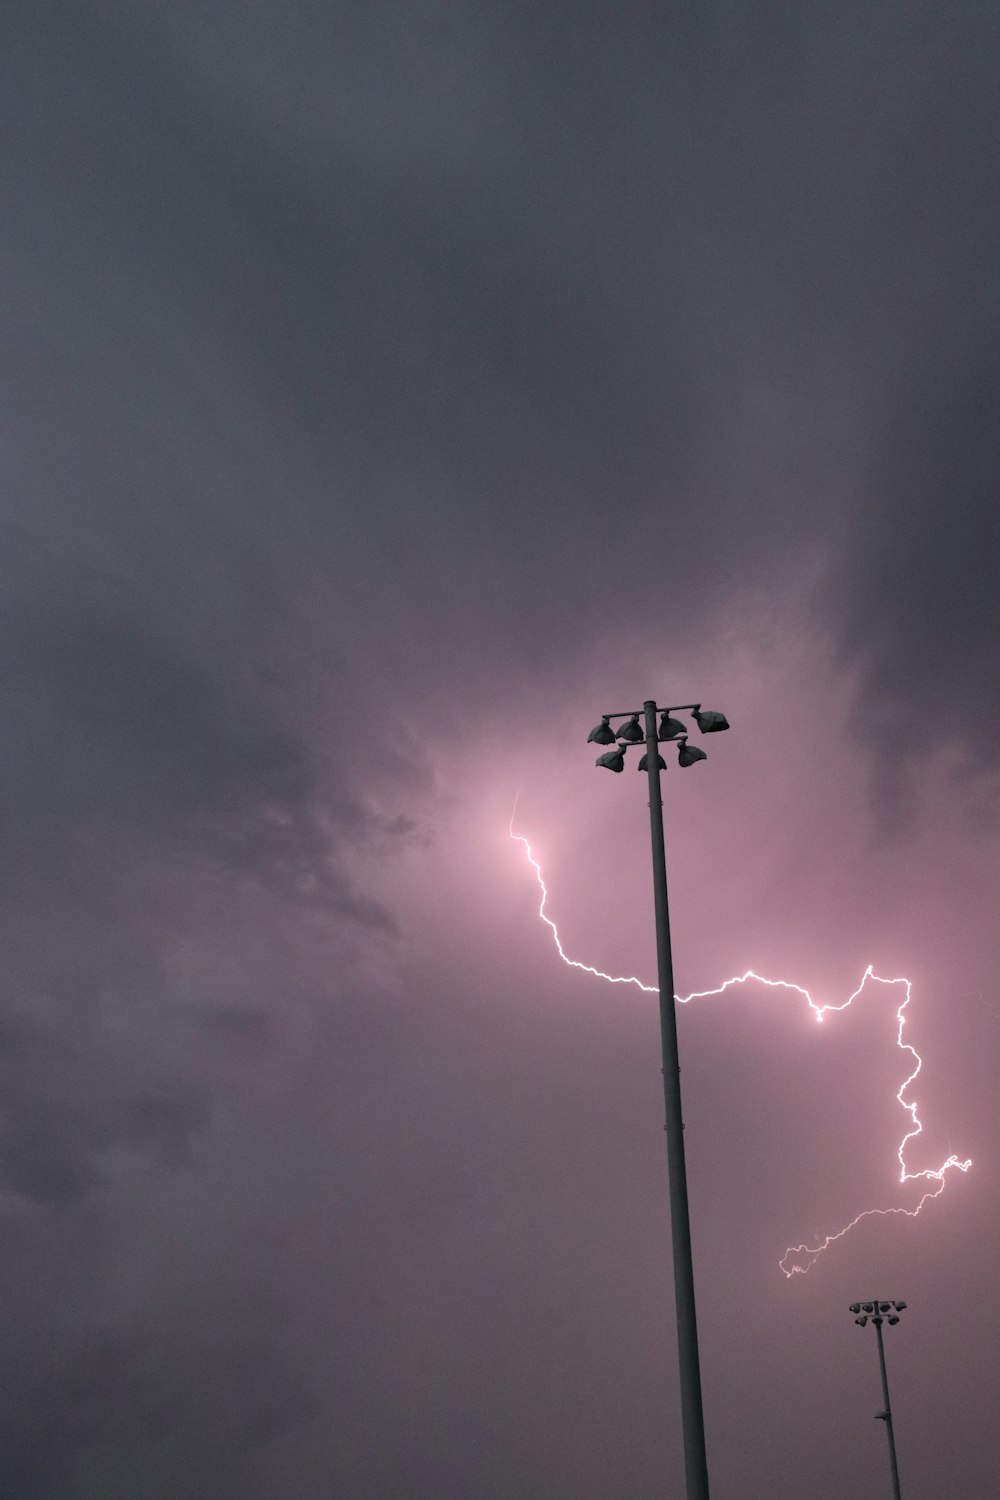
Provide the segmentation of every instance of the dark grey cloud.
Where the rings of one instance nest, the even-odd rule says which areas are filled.
[[[340,845],[407,836],[410,821],[377,816],[344,787],[333,764],[321,765],[288,720],[282,689],[262,644],[248,646],[242,656],[228,657],[213,641],[207,651],[114,581],[33,555],[16,532],[9,532],[7,561],[8,593],[2,610],[6,652],[0,675],[8,713],[5,775],[10,789],[4,820],[4,868],[12,897],[28,895],[39,881],[55,881],[82,891],[111,876],[120,861],[142,856],[152,845],[223,864],[235,874],[257,879],[290,899],[322,904],[362,923],[390,928],[392,920],[373,898],[355,891],[341,864]]]
[[[99,380],[75,467],[93,492],[95,457],[119,429],[114,529],[106,493],[87,497],[110,550],[150,573],[150,535],[180,566],[162,590],[164,608],[207,610],[226,553],[225,615],[252,570],[309,601],[351,659],[433,685],[485,647],[514,674],[539,659],[562,665],[610,625],[617,600],[656,593],[662,629],[738,587],[777,588],[827,554],[834,579],[829,621],[850,656],[896,661],[895,624],[884,633],[884,588],[843,540],[872,508],[873,469],[902,467],[915,437],[899,406],[910,368],[945,359],[958,379],[993,303],[993,91],[983,63],[983,13],[962,7],[914,29],[901,10],[752,18],[733,8],[680,20],[596,8],[534,21],[525,13],[475,6],[458,17],[396,5],[363,19],[354,7],[307,7],[276,34],[271,7],[136,12],[108,3],[82,16],[60,11],[24,45],[53,77],[30,151],[45,188],[29,205],[36,239],[40,215],[62,213],[32,279],[46,309],[59,297],[66,318],[44,331],[57,365],[67,326],[90,327]],[[958,496],[951,533],[935,544],[987,587],[990,563],[968,539],[976,507],[958,433],[940,450]],[[923,536],[931,515],[915,496],[890,525]],[[67,139],[74,140],[73,172],[91,185],[67,202]],[[280,445],[280,466],[256,442],[262,423]],[[233,580],[230,546],[246,561]]]
[[[136,936],[119,943],[118,963],[84,968],[89,957],[81,944],[70,950],[69,972],[59,976],[52,953],[19,954],[9,926],[4,927],[9,966],[0,1031],[0,1074],[3,1080],[2,1130],[0,1134],[0,1188],[30,1203],[69,1209],[107,1184],[117,1151],[169,1170],[191,1166],[193,1141],[203,1132],[209,1112],[209,1095],[205,1079],[180,1066],[164,1012],[163,984],[152,953],[139,962]]]
[[[486,640],[518,670],[539,656],[561,663],[606,626],[623,591],[656,589],[664,629],[714,587],[777,587],[819,551],[830,555],[833,600],[826,617],[850,658],[877,664],[911,712],[927,688],[900,658],[900,639],[920,641],[905,598],[887,622],[887,580],[865,560],[907,549],[987,594],[992,560],[977,544],[996,375],[980,369],[981,330],[996,314],[993,276],[996,107],[982,37],[995,23],[973,6],[913,26],[903,10],[802,11],[782,22],[732,9],[662,25],[661,19],[597,7],[537,25],[520,12],[478,7],[449,20],[401,6],[362,21],[351,8],[317,11],[276,40],[266,5],[236,23],[220,7],[119,30],[173,98],[174,128],[210,141],[216,164],[253,152],[255,195],[232,185],[226,202],[266,250],[265,273],[243,305],[274,379],[295,392],[295,427],[319,459],[385,587],[360,649],[381,661],[401,621],[421,656],[462,663],[464,644]],[[915,366],[979,389],[980,427],[938,416],[937,460],[953,495],[950,528],[933,538],[934,496],[905,485],[906,463],[929,429],[919,400],[903,411]],[[937,644],[954,669],[975,655],[985,633],[975,612]],[[292,504],[336,571],[330,512],[302,494]],[[870,548],[844,542],[874,514],[882,530]],[[217,235],[210,254],[232,257]]]
[[[995,347],[981,336],[903,376],[885,430],[872,458],[866,497],[843,569],[841,589],[857,591],[858,605],[845,619],[844,651],[860,665],[865,695],[858,720],[895,758],[916,758],[942,743],[963,746],[978,763],[994,767],[1000,735],[1000,701],[995,686],[996,652],[1000,631],[1000,437],[1000,374]]]
[[[21,1395],[16,1425],[8,1421],[5,1448],[7,1482],[28,1500],[49,1495],[70,1484],[75,1495],[96,1496],[115,1488],[142,1486],[149,1494],[166,1495],[177,1484],[193,1495],[236,1495],[240,1484],[253,1483],[254,1451],[308,1425],[316,1413],[315,1401],[283,1340],[281,1312],[272,1298],[246,1288],[217,1301],[201,1326],[177,1307],[173,1331],[166,1340],[162,1323],[154,1329],[108,1325],[87,1328],[73,1345],[49,1360],[45,1376]],[[193,1305],[201,1301],[197,1288],[187,1289]]]

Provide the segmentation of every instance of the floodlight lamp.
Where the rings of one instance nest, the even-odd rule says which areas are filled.
[[[597,767],[603,767],[618,773],[624,771],[625,755],[624,747],[618,747],[598,757],[595,763]]]
[[[849,1310],[854,1314],[860,1313],[861,1307],[860,1303],[854,1303],[850,1305]]]
[[[615,743],[616,737],[609,724],[609,716],[604,716],[600,724],[593,729],[588,736],[588,741],[604,745]]]
[[[881,1315],[876,1313],[872,1318],[873,1325],[877,1327],[881,1327],[884,1321]]]
[[[857,1325],[862,1327],[866,1326],[868,1319],[867,1315],[862,1315],[854,1319]]]
[[[672,717],[664,711],[659,726],[658,737],[660,741],[668,741],[673,740],[680,736],[686,735],[687,729],[683,722],[678,719]]]
[[[683,769],[707,758],[707,754],[699,748],[690,744],[685,740],[680,742],[678,760],[679,764]]]
[[[891,1304],[888,1302],[880,1302],[877,1309],[882,1313],[888,1313],[891,1309]]]
[[[638,766],[638,771],[648,771],[648,752],[641,757]],[[667,769],[666,764],[662,757],[658,753],[656,757],[658,770],[663,771]]]
[[[899,1312],[906,1309],[907,1305],[905,1301],[896,1301],[893,1305],[896,1311]]]
[[[887,1318],[888,1326],[894,1326],[898,1324],[900,1320],[897,1314],[892,1314]]]
[[[874,1304],[870,1303],[862,1304],[863,1310],[866,1314],[871,1314],[874,1310]]]
[[[701,733],[719,732],[727,730],[731,727],[724,713],[713,711],[704,711],[699,708],[693,711],[693,716],[697,723]]]
[[[639,716],[636,712],[625,725],[617,730],[617,736],[619,740],[624,740],[629,743],[639,743],[645,739],[645,735],[639,724]]]

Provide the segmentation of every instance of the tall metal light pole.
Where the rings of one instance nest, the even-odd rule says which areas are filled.
[[[884,1320],[892,1327],[899,1323],[899,1314],[908,1305],[902,1301],[873,1300],[869,1302],[850,1304],[850,1311],[855,1314],[855,1322],[863,1328],[870,1320],[876,1331],[884,1405],[884,1410],[875,1414],[876,1419],[885,1421],[888,1442],[894,1500],[900,1500],[900,1490],[897,1461],[887,1378],[882,1329]]]
[[[645,743],[645,753],[638,766],[648,777],[661,1036],[675,1292],[687,1500],[708,1500],[709,1495],[698,1342],[680,1084],[680,1076],[660,782],[660,771],[667,769],[657,746],[666,740],[679,745],[678,763],[684,768],[706,758],[705,752],[689,744],[686,724],[671,716],[678,712],[690,712],[702,733],[729,729],[723,714],[702,711],[700,704],[678,705],[663,710],[658,731],[656,720],[661,711],[652,699],[643,704],[644,732],[639,726],[640,711],[607,714],[588,739],[599,744],[621,743],[598,759],[596,764],[617,772],[624,770],[625,753],[632,744]],[[629,722],[612,731],[611,719],[624,719]]]

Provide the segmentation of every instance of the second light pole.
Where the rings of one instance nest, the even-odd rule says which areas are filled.
[[[869,1302],[850,1304],[850,1311],[855,1314],[855,1323],[863,1328],[870,1320],[876,1331],[879,1362],[884,1405],[883,1410],[875,1414],[877,1419],[885,1421],[889,1452],[892,1484],[894,1500],[900,1500],[900,1488],[897,1459],[887,1376],[882,1328],[884,1318],[891,1327],[899,1323],[899,1315],[908,1305],[902,1301],[873,1300]]]
[[[706,758],[705,752],[688,744],[686,725],[671,716],[676,712],[690,712],[703,732],[715,732],[730,727],[723,714],[702,711],[700,703],[665,708],[658,731],[657,716],[660,711],[652,699],[643,705],[644,733],[639,727],[639,711],[608,714],[591,734],[589,740],[602,744],[624,741],[596,762],[612,771],[624,770],[625,752],[631,744],[645,743],[645,754],[638,766],[648,777],[663,1079],[683,1435],[687,1500],[708,1500],[709,1492],[702,1398],[680,1083],[680,1073],[660,781],[664,764],[657,745],[667,740],[679,745],[678,763],[684,768]],[[610,727],[610,719],[628,719],[628,723],[614,732]]]

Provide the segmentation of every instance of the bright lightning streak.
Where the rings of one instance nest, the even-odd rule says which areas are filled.
[[[972,1163],[951,1154],[938,1168],[909,1172],[904,1157],[906,1146],[924,1130],[914,1101],[904,1097],[921,1070],[922,1059],[911,1044],[903,1040],[906,1012],[911,1000],[911,982],[905,978],[886,979],[877,975],[870,964],[855,991],[840,1005],[818,1004],[804,987],[785,980],[772,980],[747,969],[743,974],[729,978],[715,988],[674,997],[680,1003],[720,995],[732,987],[752,982],[771,988],[790,991],[802,996],[821,1023],[826,1013],[845,1010],[859,997],[869,981],[889,987],[901,987],[904,993],[896,1011],[897,1046],[912,1059],[912,1068],[897,1091],[896,1099],[911,1121],[897,1148],[901,1184],[921,1180],[937,1184],[922,1194],[915,1208],[890,1207],[863,1210],[839,1230],[825,1237],[816,1245],[789,1246],[778,1263],[786,1278],[807,1272],[823,1252],[866,1218],[877,1216],[903,1215],[916,1218],[927,1201],[937,1198],[944,1189],[946,1173],[954,1167],[965,1174]],[[646,993],[658,994],[657,987],[644,984],[636,976],[614,976],[568,956],[563,947],[556,924],[546,912],[548,893],[539,863],[527,838],[514,832],[512,815],[509,831],[511,839],[523,845],[527,859],[534,871],[541,894],[538,915],[551,931],[558,954],[567,966],[581,970],[609,983],[633,985]]]

